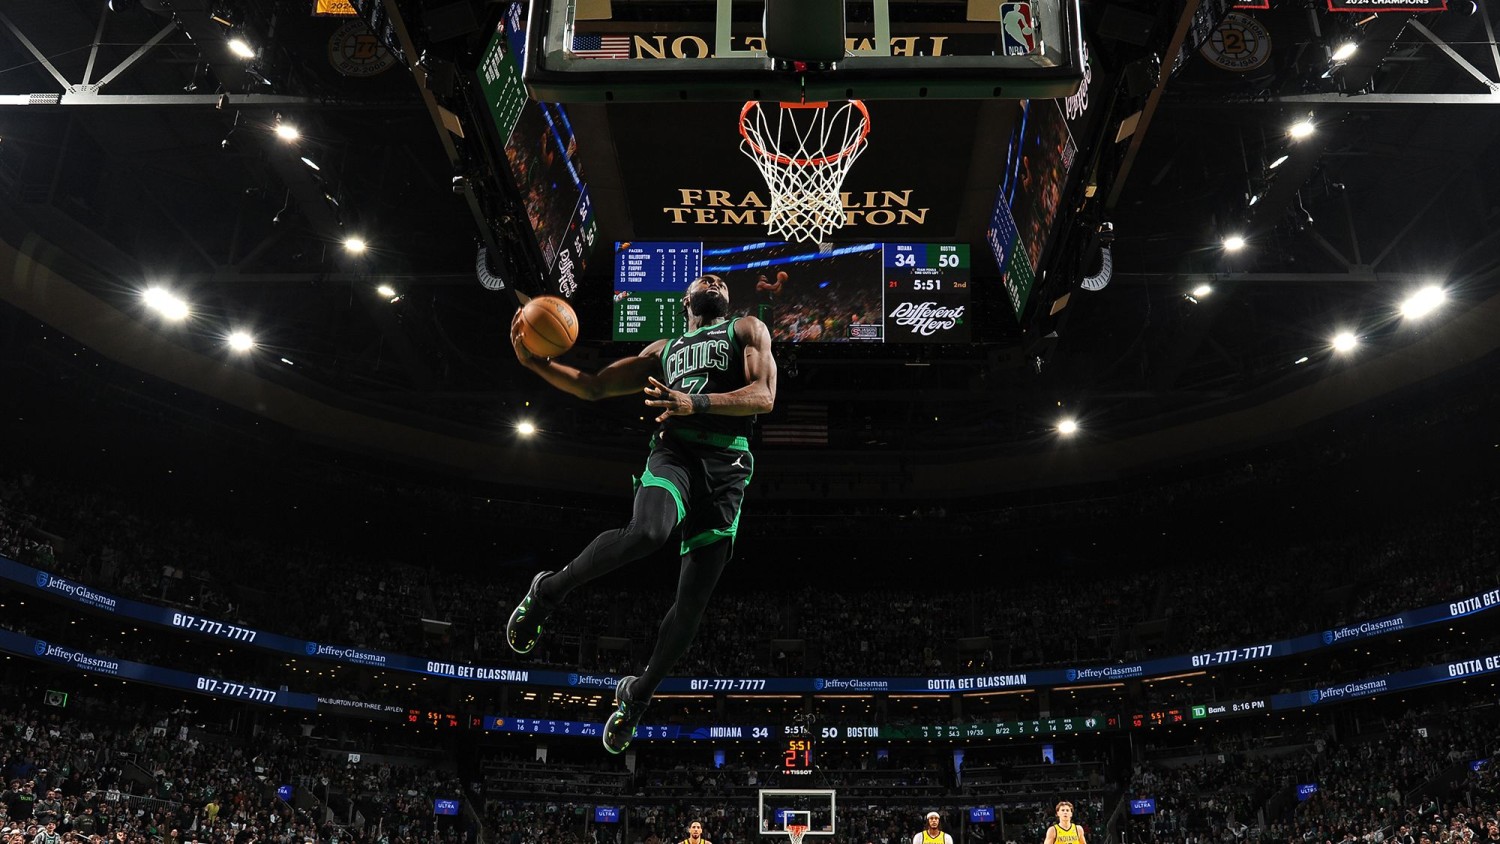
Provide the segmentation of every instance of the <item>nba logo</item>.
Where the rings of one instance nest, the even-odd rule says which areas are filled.
[[[1037,34],[1030,2],[1001,2],[1000,7],[1002,53],[1006,56],[1027,56],[1037,53]]]

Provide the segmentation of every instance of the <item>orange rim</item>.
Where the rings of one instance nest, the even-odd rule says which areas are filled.
[[[739,132],[743,139],[757,155],[784,165],[789,164],[802,167],[811,166],[822,166],[852,154],[867,137],[870,127],[869,113],[861,100],[848,100],[849,104],[859,111],[863,119],[863,124],[859,133],[846,147],[836,153],[808,159],[792,158],[781,153],[766,150],[754,141],[746,131],[746,119],[751,109],[759,105],[759,101],[747,101],[742,109],[739,120]],[[825,102],[779,102],[780,108],[801,109],[826,109],[829,103]]]

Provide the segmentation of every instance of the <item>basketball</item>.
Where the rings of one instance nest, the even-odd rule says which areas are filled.
[[[531,300],[524,305],[521,312],[523,325],[522,344],[534,355],[548,358],[563,354],[571,348],[577,339],[578,324],[575,312],[565,300],[554,296],[541,296]]]
[[[776,278],[777,282],[784,282],[788,280],[788,274],[784,271],[778,271]]]

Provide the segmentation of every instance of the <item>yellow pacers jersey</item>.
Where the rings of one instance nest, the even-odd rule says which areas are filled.
[[[1080,834],[1080,829],[1077,824],[1071,825],[1068,829],[1064,830],[1060,825],[1054,824],[1055,835],[1054,840],[1055,844],[1077,844],[1081,841]]]
[[[931,834],[930,830],[925,830],[913,838],[913,844],[951,844],[952,838],[945,832],[939,831],[935,836]]]

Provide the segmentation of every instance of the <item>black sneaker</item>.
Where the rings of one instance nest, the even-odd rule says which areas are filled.
[[[539,583],[554,572],[542,571],[535,576],[525,596],[514,609],[509,618],[506,630],[506,638],[510,647],[515,653],[524,655],[531,652],[537,644],[542,634],[542,625],[554,610],[554,606],[541,600],[537,592]]]
[[[627,748],[635,735],[636,729],[649,703],[649,699],[645,700],[635,700],[629,694],[630,683],[635,680],[636,676],[626,676],[619,681],[616,688],[615,703],[616,707],[605,722],[602,737],[603,745],[611,754],[619,754]]]

